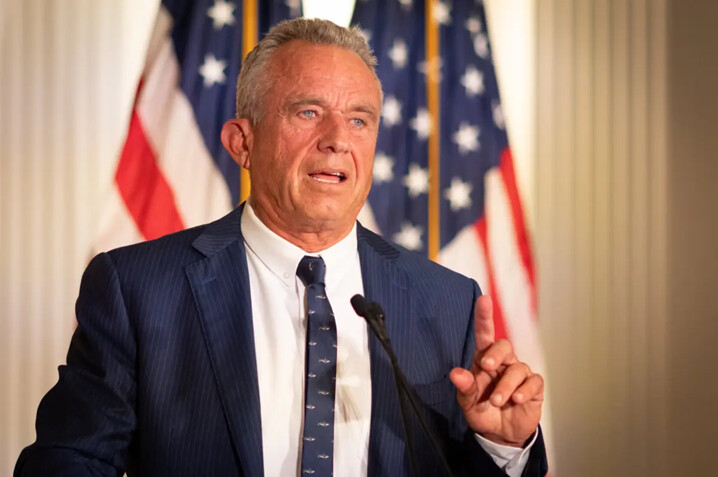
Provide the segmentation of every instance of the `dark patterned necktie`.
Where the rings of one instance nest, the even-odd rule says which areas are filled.
[[[321,257],[305,256],[299,263],[297,274],[306,287],[308,325],[307,332],[305,366],[305,402],[301,468],[302,475],[331,476],[333,471],[334,414],[337,342],[336,327],[333,313],[327,297],[324,279],[325,275],[325,264]]]

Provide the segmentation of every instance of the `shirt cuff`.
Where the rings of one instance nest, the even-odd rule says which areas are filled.
[[[520,477],[528,461],[530,455],[530,451],[538,436],[538,428],[534,433],[530,441],[525,447],[521,448],[497,444],[475,433],[474,436],[479,444],[492,458],[498,467],[502,469],[509,477]]]

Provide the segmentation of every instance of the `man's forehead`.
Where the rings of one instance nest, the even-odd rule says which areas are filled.
[[[314,44],[300,40],[293,40],[280,47],[272,61],[269,73],[272,78],[273,87],[281,89],[287,101],[320,101],[323,95],[317,94],[318,91],[340,87],[345,93],[367,93],[369,89],[379,102],[381,94],[378,80],[369,67],[354,51],[332,45]]]
[[[349,49],[334,45],[312,43],[305,40],[294,39],[280,46],[273,57],[271,63],[279,72],[293,70],[309,71],[320,65],[326,68],[330,68],[340,62],[350,66],[360,72],[364,72],[368,75],[373,76],[370,68],[358,54]]]

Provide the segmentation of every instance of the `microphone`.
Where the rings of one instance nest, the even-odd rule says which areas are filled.
[[[390,343],[389,337],[384,324],[384,313],[381,307],[378,303],[370,302],[361,295],[357,294],[352,297],[350,301],[356,313],[364,318],[387,352],[394,365],[396,358]],[[398,361],[395,365],[398,366]]]
[[[363,296],[359,294],[355,294],[350,300],[350,302],[356,313],[360,316],[367,318],[367,316],[370,312],[370,303]]]
[[[383,309],[378,303],[369,301],[359,294],[355,294],[350,301],[356,313],[364,318],[387,353],[390,359],[400,400],[400,405],[404,430],[407,437],[407,442],[415,473],[419,470],[412,438],[408,428],[408,412],[405,401],[409,402],[425,434],[429,439],[438,457],[447,476],[453,477],[453,474],[435,435],[429,426],[420,410],[422,403],[416,396],[414,391],[402,371],[392,347],[384,322],[385,316]]]

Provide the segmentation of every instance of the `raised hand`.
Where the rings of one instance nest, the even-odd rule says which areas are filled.
[[[490,297],[482,296],[477,299],[475,307],[475,329],[476,347],[471,370],[455,367],[450,374],[450,378],[457,389],[457,400],[463,411],[468,424],[473,431],[490,440],[499,444],[521,447],[524,443],[536,430],[540,419],[543,400],[544,382],[541,376],[533,373],[528,365],[518,360],[511,343],[506,339],[495,340],[492,302]]]

